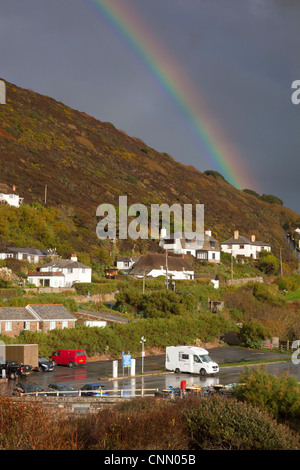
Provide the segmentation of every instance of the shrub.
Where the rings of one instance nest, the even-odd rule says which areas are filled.
[[[296,274],[292,275],[289,275],[280,277],[277,281],[278,286],[280,290],[293,291],[297,290],[300,286],[300,275]]]
[[[67,422],[57,422],[53,420],[53,413],[42,406],[41,403],[19,402],[5,396],[0,396],[0,450],[74,450],[77,448],[76,429],[74,426],[69,426]]]
[[[141,399],[137,398],[124,405],[115,407],[113,410],[102,410],[95,416],[92,415],[79,421],[78,424],[80,442],[85,443],[85,450],[168,450],[173,449],[180,450],[184,450],[188,449],[189,443],[189,437],[184,417],[177,406],[167,401],[160,401],[151,398],[147,399]]]
[[[265,367],[263,366],[259,368],[255,367],[251,372],[248,367],[241,376],[240,380],[244,385],[237,387],[235,394],[238,399],[244,401],[267,411],[277,420],[290,422],[300,430],[300,386],[295,376],[286,376],[278,377],[267,373]]]
[[[262,340],[269,336],[267,329],[262,326],[261,323],[255,320],[250,320],[248,323],[244,323],[238,334],[238,337],[242,344],[247,347],[260,349],[262,345]]]
[[[299,449],[299,439],[293,435],[288,427],[279,424],[265,412],[245,403],[240,402],[233,398],[228,399],[220,396],[215,396],[208,399],[204,399],[186,412],[186,417],[188,424],[190,434],[194,445],[194,449],[207,450],[295,450]]]
[[[258,268],[264,273],[269,275],[278,273],[280,262],[274,255],[262,252],[259,259],[257,263]]]

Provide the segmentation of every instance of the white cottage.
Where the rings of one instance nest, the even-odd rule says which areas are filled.
[[[12,258],[24,261],[29,261],[30,263],[37,264],[47,257],[57,257],[55,250],[50,250],[31,248],[8,247],[0,250],[0,260]]]
[[[41,266],[37,272],[28,274],[28,282],[37,285],[35,286],[52,287],[70,287],[75,283],[91,283],[92,269],[84,264],[78,262],[76,254],[73,254],[70,260],[64,259],[59,259]]]
[[[161,234],[161,238],[159,244],[164,250],[171,252],[175,254],[184,254],[191,255],[202,261],[207,261],[213,263],[220,263],[220,248],[217,240],[213,238],[210,230],[206,230],[203,237],[198,239],[195,237],[189,238],[186,236],[178,236],[172,235],[167,237],[165,229],[162,229]]]
[[[0,204],[7,204],[18,208],[23,202],[23,198],[20,197],[15,191],[16,191],[16,187],[14,185],[11,189],[8,185],[1,183],[0,184]]]
[[[240,235],[238,230],[235,230],[234,237],[225,241],[221,243],[221,250],[226,253],[228,253],[235,257],[239,256],[252,258],[255,259],[259,258],[260,252],[265,251],[271,252],[271,246],[265,242],[261,241],[257,241],[255,235],[251,235],[250,239]]]

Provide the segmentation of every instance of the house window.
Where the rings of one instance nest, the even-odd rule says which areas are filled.
[[[28,321],[24,321],[24,330],[29,330],[30,328],[30,322]]]
[[[72,268],[68,268],[67,272],[68,270],[68,273],[73,273],[73,269]]]
[[[215,253],[212,253],[212,259],[215,260],[216,258]]]
[[[82,269],[82,273],[85,273],[85,269]]]
[[[200,251],[198,252],[197,253],[197,259],[206,260],[208,259],[208,252],[206,251]]]
[[[5,331],[12,331],[12,323],[11,321],[7,321],[6,323],[5,321]]]
[[[68,328],[68,321],[63,321],[62,324],[62,328]]]
[[[50,325],[49,329],[52,330],[56,328],[56,322],[54,321],[50,321]]]
[[[244,245],[242,244],[240,245],[239,246],[240,249],[244,249]]]

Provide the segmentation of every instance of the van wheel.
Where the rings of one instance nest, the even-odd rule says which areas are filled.
[[[69,362],[69,367],[73,367],[74,365],[74,363],[73,362]]]
[[[207,375],[206,374],[206,371],[203,367],[200,371],[200,375],[203,376]]]
[[[180,369],[178,368],[176,368],[175,371],[176,374],[180,374]]]

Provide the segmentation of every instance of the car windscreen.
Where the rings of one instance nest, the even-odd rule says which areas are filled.
[[[77,351],[76,354],[76,356],[85,356],[85,354],[86,356],[85,351]]]
[[[209,355],[201,355],[200,358],[202,361],[203,362],[212,362],[212,361]]]

